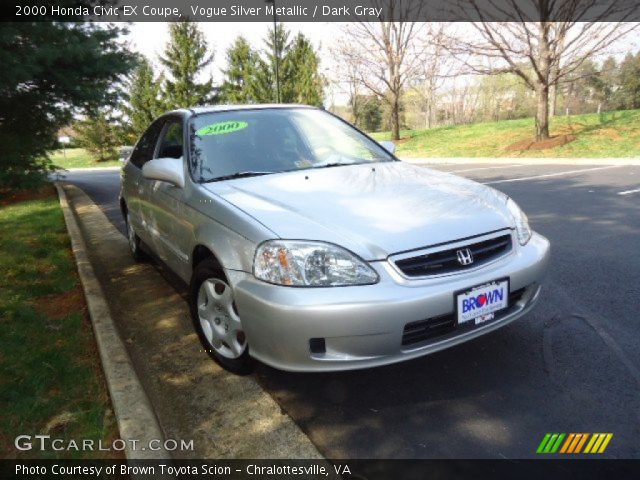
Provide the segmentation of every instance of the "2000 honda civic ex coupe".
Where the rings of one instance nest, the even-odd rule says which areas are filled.
[[[402,162],[393,156],[394,144],[380,144],[336,116],[316,108],[289,105],[199,107],[171,112],[157,119],[142,136],[122,170],[121,208],[126,220],[130,247],[135,258],[142,256],[142,242],[189,284],[189,302],[195,327],[206,350],[224,367],[235,372],[247,372],[254,358],[279,369],[294,371],[322,371],[356,369],[403,361],[456,345],[505,325],[528,312],[538,298],[549,255],[549,241],[532,231],[525,215],[511,198],[489,187],[456,176]]]

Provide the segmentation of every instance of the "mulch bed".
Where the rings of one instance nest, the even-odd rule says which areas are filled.
[[[38,189],[30,190],[9,190],[0,188],[0,206],[5,206],[29,200],[37,200],[49,198],[57,194],[53,185],[46,185]]]
[[[505,151],[516,151],[539,150],[549,149],[565,145],[577,139],[574,135],[557,135],[548,139],[540,140],[526,140],[520,141],[506,147]]]

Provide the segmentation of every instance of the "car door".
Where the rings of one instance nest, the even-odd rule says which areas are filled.
[[[184,199],[184,190],[167,182],[146,180],[150,183],[147,186],[149,223],[149,230],[154,237],[153,241],[159,256],[176,272],[181,271],[188,260],[187,252],[183,252],[181,246],[185,243],[180,241],[182,216],[181,212]],[[181,115],[172,115],[165,118],[154,154],[154,159],[163,158],[172,158],[184,163],[184,123]]]
[[[154,154],[157,143],[164,121],[161,119],[154,121],[141,137],[136,145],[122,171],[123,196],[126,202],[130,218],[134,229],[138,235],[145,243],[149,243],[150,236],[146,228],[148,218],[146,206],[146,198],[145,186],[147,181],[143,178],[142,169],[145,163],[152,159]]]

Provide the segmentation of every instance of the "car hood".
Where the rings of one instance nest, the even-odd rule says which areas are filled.
[[[281,238],[325,241],[343,246],[367,260],[383,259],[392,254],[451,241],[505,228],[513,228],[513,221],[505,206],[506,196],[493,189],[467,179],[402,162],[390,162],[291,172],[205,184],[205,188],[249,214]]]

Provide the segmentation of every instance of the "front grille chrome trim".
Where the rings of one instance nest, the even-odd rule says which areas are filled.
[[[395,254],[388,257],[389,263],[397,273],[407,280],[414,280],[429,279],[470,273],[504,259],[515,252],[515,244],[512,230],[508,228],[460,240],[403,253]],[[451,255],[455,254],[455,250],[497,239],[504,236],[508,236],[509,240],[506,250],[472,265],[448,271],[444,270],[431,273],[410,274],[407,271],[413,268],[419,269],[419,266],[408,266],[409,261],[413,260],[414,265],[419,264],[421,258],[425,257],[425,262],[429,255],[440,255],[443,262],[452,260]],[[479,247],[479,253],[487,253],[491,251],[491,246]]]

